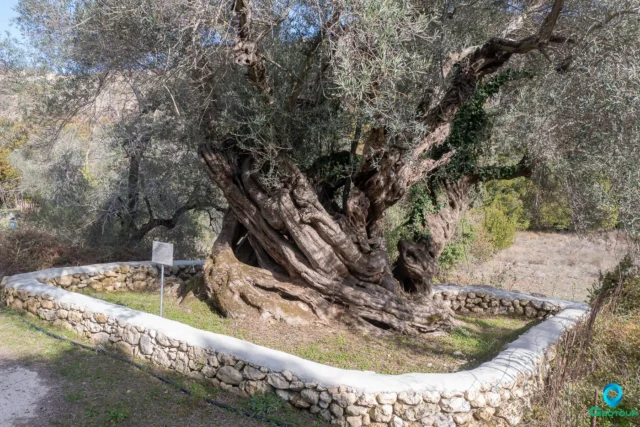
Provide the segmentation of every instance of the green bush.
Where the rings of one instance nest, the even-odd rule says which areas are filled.
[[[507,180],[491,181],[485,184],[484,192],[485,198],[483,206],[496,208],[502,211],[506,217],[515,222],[518,230],[524,230],[530,227],[530,219],[525,208],[525,199],[527,194],[528,182],[526,178],[519,178],[512,180]]]
[[[573,223],[571,212],[566,199],[549,198],[542,203],[540,203],[537,213],[534,217],[533,223],[536,229],[548,229],[560,231],[564,231],[568,230],[572,227]]]
[[[445,245],[444,249],[439,258],[439,265],[441,269],[446,270],[450,270],[455,268],[459,263],[465,259],[466,252],[464,246],[460,243],[450,243]]]
[[[507,217],[516,221],[518,231],[523,229],[567,231],[573,227],[573,218],[569,202],[561,186],[552,180],[546,184],[544,189],[530,179],[521,177],[513,180],[491,181],[484,185],[485,200],[483,205],[496,207],[504,212]],[[610,229],[611,215],[600,215],[608,220],[605,228]]]
[[[634,264],[630,255],[626,255],[616,267],[603,274],[601,271],[599,279],[590,290],[589,295],[589,300],[591,304],[600,296],[609,299],[616,296],[615,304],[618,313],[627,313],[640,312],[640,269]],[[618,296],[615,292],[619,292]]]
[[[482,226],[488,232],[489,239],[496,250],[506,249],[514,243],[515,239],[515,234],[518,227],[517,218],[508,216],[499,206],[492,205],[483,209],[483,215]]]
[[[466,259],[467,255],[467,248],[477,239],[477,230],[467,217],[463,217],[459,223],[457,229],[456,236],[452,242],[446,244],[439,258],[439,265],[442,270],[451,270],[457,267],[458,264]]]

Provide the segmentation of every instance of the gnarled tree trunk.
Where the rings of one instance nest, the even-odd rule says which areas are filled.
[[[425,333],[451,325],[451,314],[446,308],[427,299],[409,299],[398,296],[398,283],[393,277],[385,248],[380,238],[369,238],[366,232],[366,199],[355,190],[350,198],[348,214],[329,214],[319,201],[315,190],[293,163],[283,160],[286,177],[278,187],[266,189],[260,182],[259,172],[252,170],[252,156],[229,149],[222,154],[203,146],[200,153],[207,163],[210,176],[222,190],[230,206],[222,231],[205,266],[206,295],[209,301],[222,313],[232,316],[242,316],[254,312],[295,323],[336,317],[367,327],[409,333]]]
[[[446,184],[444,188],[448,202],[439,211],[424,218],[424,223],[430,234],[429,239],[422,239],[416,242],[405,240],[398,241],[398,259],[394,266],[394,275],[401,283],[406,291],[431,295],[431,282],[439,270],[438,260],[443,251],[445,246],[454,236],[459,222],[467,210],[469,193],[475,182],[469,177],[465,177],[452,184]]]
[[[492,38],[482,45],[456,56],[456,67],[449,66],[448,86],[436,103],[426,100],[416,113],[431,132],[416,145],[408,145],[405,141],[413,141],[412,135],[393,136],[383,127],[370,129],[364,142],[362,160],[357,170],[345,181],[350,187],[345,194],[342,209],[326,198],[318,199],[323,192],[313,187],[303,172],[283,154],[275,161],[280,177],[277,183],[265,184],[252,154],[233,143],[201,144],[200,151],[210,177],[224,194],[230,209],[224,228],[205,266],[206,296],[217,309],[230,316],[249,314],[251,310],[293,322],[340,316],[374,327],[408,333],[428,332],[450,325],[452,320],[449,311],[428,298],[431,278],[436,270],[437,258],[455,230],[455,225],[466,207],[466,196],[476,177],[464,177],[457,182],[445,184],[450,204],[426,222],[433,237],[429,242],[400,242],[400,258],[392,271],[385,247],[382,224],[386,209],[399,201],[413,184],[430,176],[435,170],[448,163],[455,154],[454,149],[434,157],[429,155],[434,147],[441,147],[450,134],[452,122],[458,111],[470,98],[483,77],[500,69],[513,55],[543,49],[551,42],[567,42],[551,34],[563,5],[563,0],[556,0],[537,34],[518,40]],[[267,103],[272,92],[264,60],[252,39],[250,4],[245,0],[236,0],[234,9],[239,18],[237,62],[248,68],[248,79]],[[423,293],[418,297],[410,298],[403,294],[400,283],[407,289]],[[215,129],[205,129],[205,135],[216,135]],[[202,123],[216,123],[212,115]],[[290,102],[292,109],[298,103]]]

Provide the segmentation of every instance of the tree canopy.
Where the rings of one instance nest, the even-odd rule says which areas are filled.
[[[253,309],[281,316],[288,301],[297,300],[319,317],[335,315],[336,306],[362,324],[411,333],[428,331],[447,323],[449,318],[433,302],[414,303],[398,296],[403,290],[428,295],[439,257],[468,206],[473,189],[486,181],[530,177],[542,182],[551,175],[568,193],[576,223],[587,227],[614,210],[621,225],[637,233],[638,173],[631,167],[638,159],[638,1],[606,1],[313,0],[234,1],[146,0],[20,0],[18,22],[31,44],[36,69],[55,77],[34,79],[25,89],[31,93],[27,116],[40,126],[31,135],[34,146],[52,147],[80,117],[109,117],[99,127],[102,137],[128,159],[128,167],[105,211],[116,217],[128,238],[138,240],[155,227],[173,227],[184,212],[196,209],[229,209],[206,269],[205,294],[220,311],[233,315],[240,299]],[[387,210],[413,191],[425,203],[408,218],[416,232],[398,241],[398,260],[392,264],[387,253],[383,221]],[[158,213],[160,202],[150,200],[158,185],[173,182],[172,208]],[[307,317],[297,311],[289,317]]]

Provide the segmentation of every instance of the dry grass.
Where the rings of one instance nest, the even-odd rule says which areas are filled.
[[[560,233],[518,232],[513,246],[500,252],[488,261],[463,264],[458,269],[447,274],[446,280],[458,284],[483,284],[500,288],[539,293],[549,296],[566,299],[583,300],[587,297],[587,290],[598,278],[599,272],[614,267],[626,253],[627,245],[622,237],[616,232],[586,236]]]
[[[566,334],[558,349],[558,355],[552,364],[552,370],[543,393],[537,395],[533,405],[533,411],[526,416],[523,425],[529,427],[564,426],[572,427],[593,426],[599,427],[622,426],[630,427],[640,425],[640,418],[637,414],[640,408],[640,302],[637,298],[640,294],[640,278],[637,274],[626,281],[621,281],[599,295],[592,304],[592,310],[589,318]],[[608,410],[602,395],[604,387],[611,382],[621,385],[623,392],[623,399],[615,409],[636,416],[591,417],[588,409],[595,406]]]
[[[290,326],[281,322],[258,321],[254,318],[242,320],[225,319],[210,311],[207,305],[191,295],[179,306],[175,297],[166,296],[164,304],[165,317],[208,331],[232,336],[261,345],[294,354],[313,361],[347,369],[369,370],[387,374],[396,374],[414,372],[450,372],[472,368],[493,357],[508,343],[514,340],[536,323],[527,320],[499,317],[473,318],[459,318],[461,324],[450,333],[418,337],[391,335],[373,337],[337,324],[328,325]],[[98,293],[87,291],[88,295],[135,309],[151,313],[159,313],[159,293]]]
[[[63,242],[53,235],[40,230],[29,228],[21,228],[14,230],[0,231],[0,274],[11,275],[56,267],[83,265],[116,261],[128,261],[148,258],[148,254],[142,254],[135,251],[119,248],[106,248],[94,249],[85,247],[69,242]]]

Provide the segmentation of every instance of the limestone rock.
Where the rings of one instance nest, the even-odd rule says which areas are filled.
[[[216,368],[209,366],[204,366],[201,371],[204,376],[208,378],[212,378],[212,377],[216,376],[217,370]]]
[[[133,327],[129,325],[124,329],[124,334],[123,339],[127,342],[132,345],[138,345],[138,344],[140,340],[140,333]]]
[[[357,405],[367,407],[372,407],[378,405],[377,400],[375,395],[365,393],[359,397],[356,403]]]
[[[319,393],[316,391],[309,389],[303,389],[301,393],[302,398],[306,400],[308,402],[313,405],[317,405],[319,401]]]
[[[466,398],[470,403],[473,408],[481,408],[486,406],[486,400],[484,394],[478,391],[473,391],[471,392],[466,392],[465,396]]]
[[[397,399],[397,394],[395,393],[379,393],[377,397],[378,402],[383,405],[391,405],[395,403]]]
[[[449,414],[438,414],[432,417],[427,417],[421,421],[425,426],[442,427],[455,427],[456,425],[451,415]]]
[[[428,416],[433,415],[440,412],[440,408],[438,404],[430,403],[421,403],[418,405],[408,405],[398,402],[394,405],[394,413],[398,414],[407,420],[412,421],[416,421]]]
[[[218,356],[220,361],[223,365],[227,365],[234,366],[237,362],[236,358],[231,355],[227,354],[221,354]]]
[[[325,391],[322,391],[319,396],[320,401],[325,402],[331,402],[331,397],[329,393]]]
[[[251,396],[257,394],[263,393],[267,393],[273,390],[270,386],[263,381],[245,381],[242,386],[242,388],[247,394]]]
[[[150,355],[153,353],[154,347],[152,341],[150,337],[146,335],[142,335],[140,338],[140,348],[142,353],[146,355]]]
[[[169,339],[163,334],[158,332],[156,337],[156,341],[162,346],[167,347],[171,347]]]
[[[523,416],[523,409],[525,406],[525,402],[521,399],[515,399],[504,403],[496,409],[495,416],[503,419],[507,421],[509,425],[514,426],[518,424],[521,420]]]
[[[487,407],[481,408],[477,410],[474,414],[475,418],[485,422],[489,422],[492,419],[495,412],[495,408],[489,406]]]
[[[165,351],[158,348],[156,348],[153,353],[152,356],[152,361],[157,364],[164,367],[168,367],[171,365],[171,361]]]
[[[247,365],[244,369],[243,373],[245,378],[255,381],[264,379],[266,377],[266,373],[264,373],[258,369],[255,368],[251,366]]]
[[[218,358],[214,355],[208,355],[207,358],[207,362],[210,366],[217,367],[219,366],[219,362]]]
[[[526,306],[525,309],[525,316],[529,318],[532,318],[536,316],[537,315],[537,311],[531,306]]]
[[[363,419],[359,416],[352,416],[346,418],[347,425],[351,427],[360,427],[363,425],[362,420]]]
[[[99,344],[105,344],[109,342],[109,334],[108,334],[104,332],[100,332],[93,334],[90,339],[92,343]]]
[[[363,415],[368,413],[368,408],[354,405],[349,405],[345,410],[346,415],[358,416]]]
[[[332,414],[333,414],[337,417],[342,417],[344,412],[344,409],[339,405],[335,403],[331,403],[331,404],[329,407],[330,410]]]
[[[436,391],[425,391],[427,392],[423,392],[423,400],[428,403],[439,403],[439,402],[441,398],[440,394]]]
[[[391,405],[382,405],[372,408],[369,412],[370,418],[374,421],[378,422],[387,423],[392,420],[393,408]]]
[[[501,398],[499,394],[494,392],[487,392],[486,395],[486,401],[488,405],[495,408],[496,407],[500,406],[501,400]]]
[[[397,398],[399,402],[405,403],[409,405],[416,405],[422,402],[422,396],[419,395],[415,393],[403,392],[399,394],[398,394]]]
[[[468,426],[469,422],[473,422],[473,418],[471,414],[469,413],[454,413],[452,417],[456,425],[463,425]]]
[[[68,276],[63,276],[57,279],[57,282],[60,286],[65,287],[71,286],[71,285],[73,282],[73,277],[70,275],[66,275]]]
[[[291,395],[288,391],[279,389],[276,389],[276,393],[280,398],[284,400],[289,401],[291,397]]]
[[[320,411],[320,415],[326,422],[331,421],[332,415],[329,409],[324,409]]]
[[[296,407],[305,409],[310,407],[311,405],[312,404],[305,399],[299,394],[295,393],[291,395],[290,401],[292,405]]]
[[[442,399],[440,403],[441,408],[445,412],[466,412],[470,411],[471,407],[469,403],[466,399],[459,397],[455,397],[448,399]]]
[[[300,381],[292,381],[290,385],[290,389],[296,391],[302,391],[305,387],[304,388],[304,383]]]
[[[220,368],[217,373],[216,378],[225,383],[233,385],[239,385],[242,381],[243,377],[241,373],[233,367],[229,366],[225,366]]]
[[[293,376],[291,372],[289,371],[284,371],[283,370],[282,375],[286,380],[290,382],[293,381]]]
[[[345,392],[341,393],[333,394],[332,397],[335,402],[343,408],[345,408],[355,403],[357,399],[356,395],[353,393],[343,393]]]
[[[283,375],[278,373],[271,373],[267,375],[267,382],[272,386],[277,389],[279,389],[284,390],[289,388],[289,382],[285,379]]]

